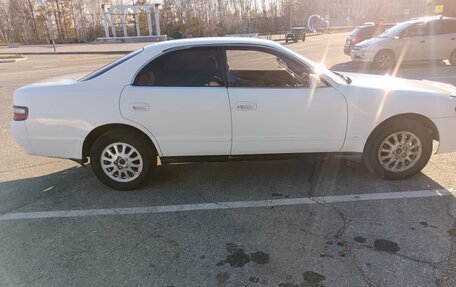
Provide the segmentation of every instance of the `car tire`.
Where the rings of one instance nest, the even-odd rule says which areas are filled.
[[[456,66],[456,48],[452,53],[449,58],[449,61],[451,65]]]
[[[393,52],[389,51],[381,51],[375,56],[373,64],[375,68],[380,69],[390,69],[393,65],[395,61],[395,57]]]
[[[404,179],[413,176],[424,168],[428,162],[432,153],[432,139],[431,135],[425,127],[414,121],[408,120],[391,122],[382,127],[371,135],[366,145],[363,155],[364,162],[367,168],[373,173],[385,179]]]
[[[295,43],[299,42],[298,41],[298,39],[296,38],[292,41]]]
[[[156,152],[146,136],[133,131],[124,130],[108,132],[100,136],[93,144],[91,150],[91,163],[92,169],[97,178],[105,185],[117,190],[130,190],[138,188],[145,183],[152,168],[156,166],[157,162]]]

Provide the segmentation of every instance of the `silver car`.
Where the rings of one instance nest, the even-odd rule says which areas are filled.
[[[387,69],[391,67],[398,61],[448,60],[452,65],[456,65],[456,18],[444,17],[433,17],[416,19],[401,23],[387,30],[383,33],[375,37],[362,42],[354,46],[351,52],[352,61],[371,62],[376,68],[383,69]]]

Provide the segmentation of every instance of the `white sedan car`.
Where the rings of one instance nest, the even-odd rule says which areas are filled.
[[[384,76],[333,73],[273,41],[239,38],[202,38],[157,43],[132,53],[81,79],[36,84],[18,89],[14,96],[14,119],[10,126],[16,140],[29,154],[72,159],[84,163],[90,162],[95,175],[105,184],[119,190],[133,189],[143,184],[160,157],[162,164],[183,161],[232,159],[271,155],[294,155],[304,153],[363,153],[364,162],[371,171],[383,178],[400,179],[414,175],[424,167],[431,156],[433,139],[439,142],[438,153],[456,152],[456,90],[454,86],[433,82],[408,80]]]

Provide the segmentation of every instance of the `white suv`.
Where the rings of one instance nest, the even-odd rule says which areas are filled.
[[[352,48],[351,55],[353,61],[371,62],[376,68],[383,69],[387,69],[393,66],[397,60],[406,61],[443,60],[448,59],[452,65],[456,65],[456,18],[442,17],[434,18],[424,18],[412,20],[398,24],[379,35],[356,45]]]

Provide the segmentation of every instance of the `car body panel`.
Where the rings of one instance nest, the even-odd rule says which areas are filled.
[[[445,84],[381,76],[350,73],[346,73],[352,80],[351,86],[339,87],[340,91],[345,95],[348,103],[349,116],[346,140],[342,152],[358,152],[363,150],[366,142],[371,132],[380,124],[386,120],[395,116],[403,114],[412,114],[421,115],[433,121],[442,118],[451,118],[456,125],[456,97],[451,97],[456,94],[456,87]],[[456,146],[454,146],[452,151],[456,151]],[[438,151],[443,152],[448,149]]]
[[[178,40],[149,45],[139,54],[90,80],[82,81],[67,80],[28,86],[15,90],[14,105],[29,107],[29,117],[24,121],[12,121],[11,130],[17,141],[30,154],[64,158],[82,159],[83,142],[94,129],[111,124],[120,124],[133,127],[141,131],[151,139],[159,155],[189,156],[193,155],[228,154],[231,138],[239,133],[240,138],[250,133],[258,138],[267,136],[268,126],[276,133],[271,135],[287,139],[287,145],[268,145],[267,140],[262,147],[255,149],[255,145],[234,146],[233,153],[276,153],[332,151],[362,152],[368,136],[383,121],[394,116],[407,113],[415,113],[431,119],[440,130],[441,152],[456,151],[455,139],[450,126],[456,126],[456,91],[454,86],[422,81],[412,81],[375,76],[351,74],[352,83],[348,84],[344,80],[292,51],[274,42],[262,39],[227,38],[216,38]],[[148,92],[157,92],[157,88],[145,88],[146,94],[131,87],[138,71],[153,59],[171,50],[204,45],[216,46],[237,45],[274,49],[295,58],[304,65],[313,66],[327,87],[318,87],[312,99],[308,94],[291,93],[282,97],[292,99],[292,103],[288,103],[272,90],[236,93],[233,89],[207,87],[208,91],[181,92],[164,93],[156,99],[146,98]],[[255,113],[250,111],[239,111],[239,117],[233,117],[233,135],[230,119],[234,103],[247,101],[257,103],[258,119],[254,117]],[[142,118],[129,115],[130,103],[148,102],[151,114]],[[322,146],[311,145],[304,147],[293,146],[293,138],[299,137],[310,140],[314,135]],[[300,121],[312,122],[314,126],[300,127]],[[184,128],[191,128],[193,123],[198,125],[191,135]],[[310,112],[300,108],[309,105],[316,110]],[[277,129],[283,126],[290,121],[283,132]],[[208,136],[205,129],[213,131],[214,135]],[[170,130],[166,130],[166,122],[171,123]],[[334,105],[326,104],[334,98]],[[346,129],[345,143],[341,143]],[[318,134],[319,124],[324,129]],[[167,99],[165,95],[175,100]]]
[[[229,93],[232,112],[233,140],[232,155],[250,154],[291,153],[316,152],[336,152],[341,149],[345,138],[347,115],[347,105],[344,96],[332,87],[322,87],[314,90],[307,88],[277,88],[273,89],[261,88],[229,88]],[[240,109],[238,105],[255,105],[252,109]]]
[[[120,101],[120,110],[123,117],[141,124],[154,135],[162,148],[162,156],[186,156],[209,155],[229,155],[231,147],[231,119],[230,106],[226,87],[146,87],[129,85],[123,89]]]

